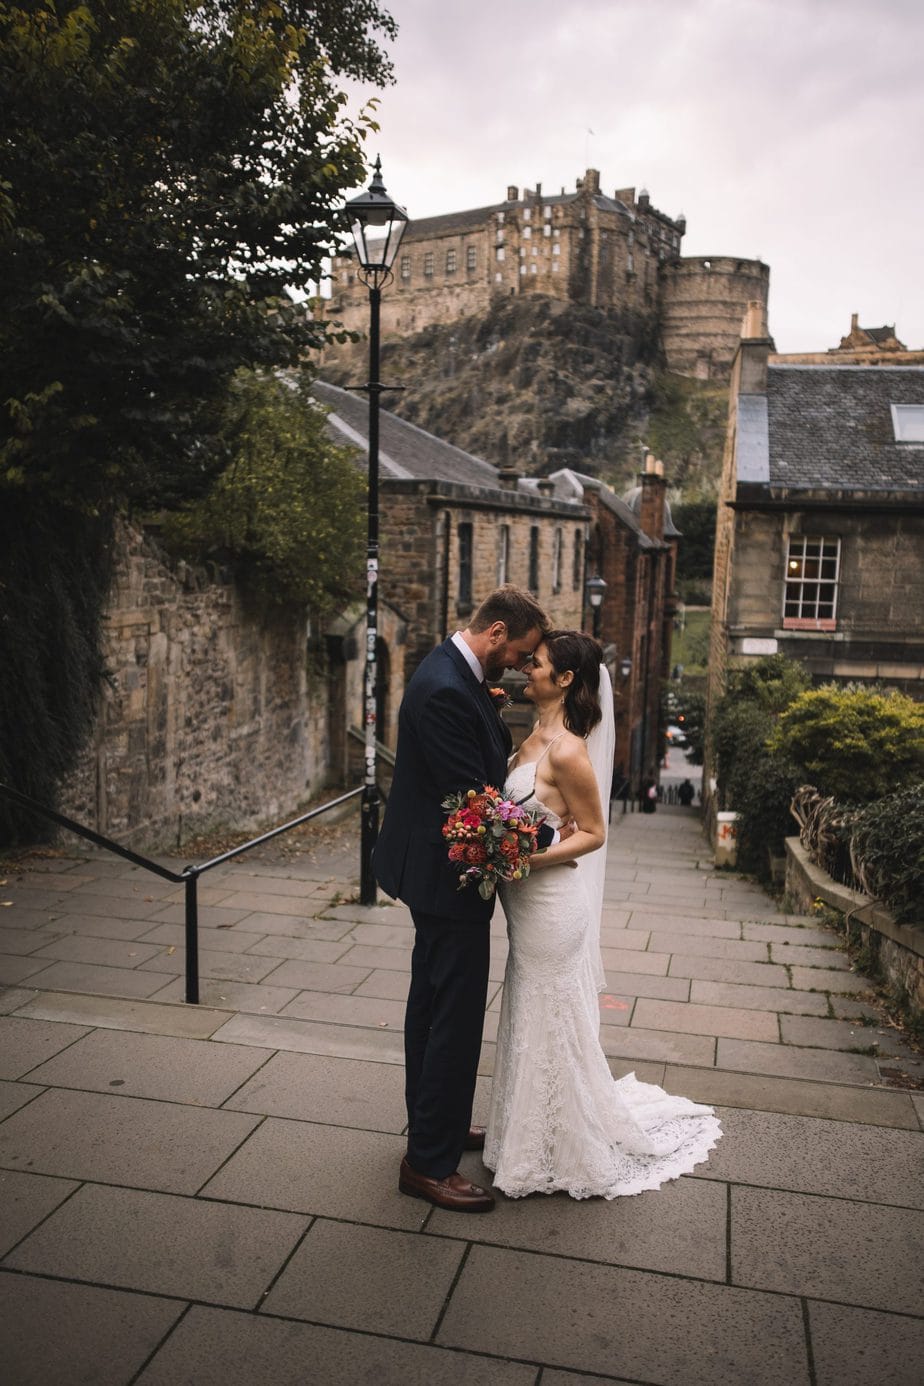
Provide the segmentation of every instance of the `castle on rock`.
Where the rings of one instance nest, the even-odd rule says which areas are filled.
[[[588,169],[572,191],[544,192],[541,183],[532,189],[509,186],[503,202],[410,222],[395,267],[395,281],[382,301],[382,333],[406,338],[430,326],[484,313],[498,296],[538,294],[618,313],[652,329],[669,370],[701,378],[727,379],[739,340],[741,319],[750,303],[768,304],[769,267],[760,261],[725,256],[685,257],[680,253],[687,222],[681,213],[675,219],[653,207],[648,191],[622,187],[611,194],[602,191],[599,170]],[[363,332],[368,324],[368,295],[357,277],[354,255],[349,251],[333,258],[330,314],[350,329]]]

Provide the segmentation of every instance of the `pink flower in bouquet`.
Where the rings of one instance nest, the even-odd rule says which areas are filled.
[[[466,867],[459,876],[459,890],[476,883],[482,898],[488,899],[493,895],[498,880],[519,880],[529,875],[529,859],[537,849],[537,834],[544,817],[504,798],[501,791],[486,785],[482,793],[473,790],[451,796],[442,802],[449,816],[441,832],[449,844],[448,857],[453,865],[465,863]]]

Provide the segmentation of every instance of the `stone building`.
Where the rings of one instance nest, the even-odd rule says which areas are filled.
[[[816,680],[873,680],[924,698],[924,366],[772,363],[762,308],[757,305],[747,318],[733,372],[716,537],[710,663],[710,704],[722,693],[727,668],[778,652],[802,661]]]
[[[749,300],[766,301],[770,271],[762,262],[724,257],[683,259],[680,253],[686,222],[682,214],[673,218],[653,207],[648,191],[625,188],[603,192],[598,170],[588,169],[572,191],[544,192],[541,183],[531,190],[508,186],[506,200],[485,207],[421,219],[408,225],[395,267],[395,282],[382,304],[382,334],[406,337],[434,323],[446,323],[484,312],[494,296],[537,293],[636,316],[658,331],[668,367],[686,374],[726,379],[737,343],[741,318]],[[368,322],[368,293],[358,279],[352,252],[334,257],[329,314],[352,330],[365,333]]]
[[[387,751],[396,745],[396,713],[406,681],[422,658],[446,635],[462,627],[476,604],[495,586],[507,580],[534,592],[557,626],[594,629],[585,597],[585,578],[598,573],[607,583],[599,622],[614,685],[617,734],[616,764],[635,787],[646,774],[656,776],[661,682],[669,667],[677,536],[665,500],[665,480],[652,464],[626,501],[598,480],[565,469],[542,481],[493,467],[384,410],[380,416],[380,611],[384,602],[394,617],[400,644],[391,646],[384,632],[379,647],[379,738]],[[314,394],[330,410],[329,425],[336,439],[365,448],[368,422],[366,401],[336,387],[317,382]],[[347,709],[358,713],[362,704],[362,643],[364,612],[358,605],[337,629]],[[527,704],[509,713],[516,734],[532,721]],[[359,728],[354,727],[352,765],[358,764]]]
[[[558,494],[580,494],[590,513],[587,553],[587,572],[602,577],[606,584],[599,620],[599,634],[607,652],[615,691],[616,748],[615,767],[618,781],[627,781],[634,795],[646,778],[658,779],[660,763],[661,689],[670,672],[673,621],[677,608],[675,585],[678,542],[682,538],[672,522],[662,464],[649,454],[637,485],[621,497],[600,480],[566,469],[549,477]]]
[[[770,364],[825,364],[886,365],[924,365],[924,349],[910,350],[897,338],[895,324],[864,328],[859,325],[858,313],[851,315],[851,328],[849,334],[841,338],[838,346],[823,352],[778,354],[772,354],[769,359]]]

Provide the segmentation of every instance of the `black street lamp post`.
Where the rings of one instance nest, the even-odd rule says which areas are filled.
[[[366,635],[363,716],[365,740],[365,767],[361,814],[360,903],[365,906],[376,904],[376,886],[371,860],[378,834],[380,802],[377,781],[377,625],[379,557],[379,490],[378,485],[380,396],[385,389],[380,380],[380,310],[382,286],[392,279],[391,271],[408,219],[407,213],[388,196],[382,180],[380,161],[377,157],[369,189],[347,203],[346,210],[350,218],[361,282],[368,286],[370,303],[369,378],[365,385],[358,388],[367,393],[369,405],[368,452]]]
[[[602,604],[607,585],[604,579],[597,574],[587,579],[585,583],[586,595],[592,610],[593,630],[594,639],[600,640],[601,633]]]

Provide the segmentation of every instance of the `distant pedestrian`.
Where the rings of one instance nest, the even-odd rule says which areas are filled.
[[[683,807],[687,807],[691,806],[695,797],[695,789],[692,783],[689,779],[685,779],[678,788],[678,798],[680,803]]]
[[[651,814],[656,811],[658,799],[658,790],[655,781],[649,778],[643,781],[641,791],[641,812]]]

